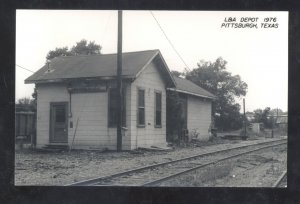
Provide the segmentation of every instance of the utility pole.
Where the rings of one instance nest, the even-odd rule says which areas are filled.
[[[272,139],[274,136],[274,129],[276,122],[278,119],[278,107],[276,110],[276,120],[274,116],[273,118],[272,125]]]
[[[244,120],[244,139],[248,138],[247,137],[247,128],[246,125],[247,127],[246,121],[245,106],[245,98],[243,98],[243,106]]]
[[[118,115],[117,120],[117,151],[121,151],[122,149],[122,103],[123,105],[122,100],[122,10],[118,10],[118,34],[117,53],[117,87],[118,97],[117,104],[118,102],[117,115]]]
[[[278,120],[278,108],[277,106],[276,113],[276,118],[273,122],[273,125],[276,129],[276,123]]]

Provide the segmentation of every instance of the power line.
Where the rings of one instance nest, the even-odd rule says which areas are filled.
[[[16,64],[16,66],[20,67],[21,68],[30,72],[34,73],[35,72],[28,69]]]
[[[160,24],[152,12],[151,10],[150,12],[151,14],[155,20],[161,30],[171,46],[176,53],[184,64],[189,71],[191,71],[191,70],[184,60],[183,59],[172,43],[168,37]]]

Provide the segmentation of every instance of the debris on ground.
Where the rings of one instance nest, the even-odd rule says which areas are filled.
[[[79,181],[112,174],[130,169],[137,168],[156,163],[166,162],[168,160],[173,160],[187,157],[188,156],[221,149],[230,148],[237,145],[241,145],[253,143],[257,141],[227,141],[220,138],[215,139],[207,142],[193,141],[186,147],[176,146],[170,150],[165,150],[159,151],[153,150],[139,149],[132,151],[124,151],[120,152],[112,151],[108,151],[104,152],[87,150],[88,151],[78,150],[55,152],[48,152],[36,150],[28,150],[16,151],[15,156],[15,185],[65,185]]]

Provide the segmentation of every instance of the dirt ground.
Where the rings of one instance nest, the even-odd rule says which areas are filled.
[[[15,185],[65,185],[84,180],[107,175],[135,168],[185,157],[201,153],[233,147],[247,144],[260,142],[264,140],[273,140],[271,139],[260,138],[260,140],[244,141],[239,141],[219,140],[215,142],[201,143],[182,148],[178,148],[168,151],[138,151],[116,152],[79,151],[63,152],[43,152],[28,150],[17,151],[15,155]]]

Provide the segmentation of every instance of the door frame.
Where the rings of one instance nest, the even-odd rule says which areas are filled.
[[[68,110],[69,110],[68,107],[68,102],[64,101],[60,102],[50,102],[50,106],[49,123],[49,143],[61,143],[68,144],[68,129],[69,125]],[[66,142],[57,142],[54,140],[53,125],[55,124],[52,124],[52,107],[56,105],[64,105],[66,110],[65,112],[66,116],[65,115],[66,119]]]

